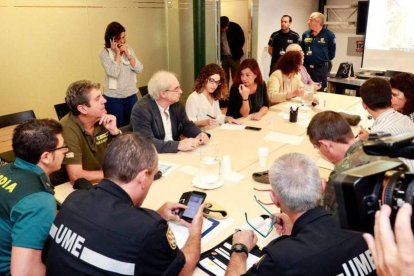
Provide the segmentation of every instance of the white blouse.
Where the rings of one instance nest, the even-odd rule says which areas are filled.
[[[223,115],[220,109],[219,102],[218,100],[214,100],[212,104],[209,101],[206,96],[202,93],[198,93],[195,91],[190,94],[187,100],[186,105],[186,112],[189,119],[193,122],[210,118],[207,115],[207,114],[216,118],[216,119],[219,124],[223,124],[225,120],[225,115]]]

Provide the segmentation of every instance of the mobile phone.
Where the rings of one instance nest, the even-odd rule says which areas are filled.
[[[198,210],[200,206],[204,201],[206,197],[206,193],[195,191],[190,191],[192,192],[187,192],[183,193],[179,201],[179,203],[186,205],[187,205],[187,209],[184,209],[180,210],[179,215],[182,219],[188,222],[192,222],[192,221]]]
[[[246,126],[245,129],[248,130],[259,131],[262,129],[258,127]]]

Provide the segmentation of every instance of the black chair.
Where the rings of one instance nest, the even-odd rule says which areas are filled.
[[[27,110],[29,111],[25,111],[4,115],[0,116],[0,128],[20,124],[24,122],[33,119],[37,119],[33,110]]]
[[[25,111],[4,115],[0,116],[0,128],[3,128],[9,126],[20,124],[27,121],[33,119],[37,119],[33,110],[27,110],[29,111]],[[7,162],[11,162],[15,160],[15,156],[13,150],[11,150],[6,152],[0,153],[0,160],[2,160]]]
[[[67,114],[68,114],[70,110],[69,109],[68,105],[65,103],[62,103],[54,105],[54,108],[58,118],[60,120]]]
[[[138,88],[140,89],[139,90],[142,97],[143,97],[148,94],[148,86],[142,86]]]

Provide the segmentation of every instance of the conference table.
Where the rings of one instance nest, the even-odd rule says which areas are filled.
[[[206,201],[213,204],[213,209],[218,208],[227,211],[227,218],[221,221],[222,227],[217,227],[215,234],[211,234],[207,242],[202,241],[202,252],[210,249],[232,234],[235,230],[246,226],[245,211],[251,221],[266,213],[253,197],[255,196],[262,202],[271,204],[270,193],[270,185],[255,182],[252,177],[252,173],[267,170],[275,159],[286,153],[295,152],[303,153],[311,157],[318,164],[322,178],[327,179],[333,167],[328,161],[324,160],[310,142],[306,134],[306,128],[313,115],[324,110],[346,111],[351,110],[361,112],[361,99],[357,97],[320,92],[316,95],[320,104],[314,107],[302,106],[301,99],[297,98],[270,107],[268,113],[259,121],[254,121],[249,118],[239,119],[242,125],[262,128],[258,131],[248,130],[236,125],[224,125],[205,130],[212,135],[209,144],[201,146],[194,151],[163,154],[159,154],[159,168],[169,167],[167,174],[158,180],[154,181],[142,206],[148,208],[156,210],[166,202],[177,202],[183,192],[195,190],[207,193]],[[228,155],[231,161],[232,174],[222,175],[222,186],[212,189],[199,189],[193,185],[193,180],[197,175],[200,162],[200,152],[205,148],[212,146],[217,147],[219,158]],[[61,203],[73,190],[70,184],[66,183],[55,187],[56,199]],[[266,147],[270,150],[266,167],[260,167],[258,153],[258,147]],[[289,123],[289,113],[290,107],[299,107],[299,114],[297,123]],[[261,247],[277,236],[274,230],[270,237],[260,239]],[[266,205],[269,211],[273,213],[280,211],[273,205]],[[205,275],[198,268],[194,275]]]

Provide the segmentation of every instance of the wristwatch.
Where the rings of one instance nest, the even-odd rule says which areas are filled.
[[[237,244],[233,244],[231,248],[231,253],[235,252],[238,253],[242,252],[246,254],[247,257],[248,255],[248,250],[247,246],[241,243],[235,243]]]

